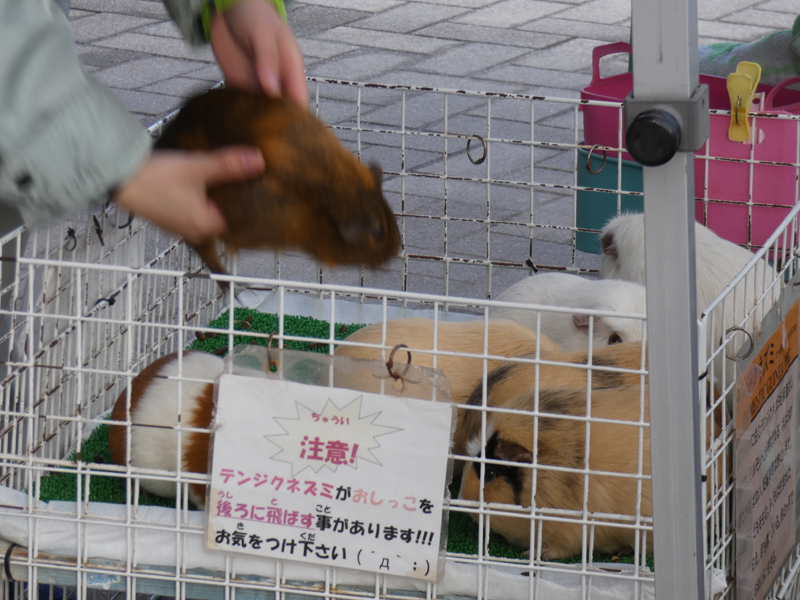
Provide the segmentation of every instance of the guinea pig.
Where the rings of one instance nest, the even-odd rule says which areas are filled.
[[[586,423],[578,420],[566,420],[562,416],[585,417],[587,409],[586,390],[550,388],[540,390],[538,411],[554,415],[538,417],[537,465],[632,475],[639,473],[640,428],[642,439],[641,474],[650,475],[650,450],[649,427],[636,425],[640,419],[649,422],[648,402],[645,398],[642,412],[642,385],[629,385],[620,387],[593,390],[591,396],[591,414],[593,418],[612,419],[631,423],[592,422],[590,427],[589,459],[586,465]],[[487,444],[483,444],[480,427],[467,431],[469,455],[521,464],[517,466],[485,464],[483,498],[486,503],[512,504],[524,507],[531,507],[533,468],[533,416],[491,412],[487,416],[486,432]],[[628,516],[628,520],[602,516],[598,520],[612,524],[595,526],[593,535],[595,552],[615,554],[635,549],[635,529],[631,527],[635,516],[652,517],[652,496],[649,478],[641,481],[641,502],[637,508],[637,478],[608,475],[589,475],[587,510],[591,513]],[[537,508],[583,511],[586,478],[581,473],[536,468],[535,501]],[[542,520],[541,525],[541,559],[548,560],[566,558],[581,553],[583,526],[580,522]],[[529,548],[531,540],[531,520],[527,518],[491,515],[490,528],[515,545]],[[534,409],[534,390],[521,384],[514,393],[499,394],[496,389],[497,377],[488,391],[493,405],[529,411]],[[464,469],[459,497],[479,501],[481,463],[474,462]],[[646,536],[646,551],[652,552],[652,534]]]
[[[486,445],[482,436],[482,411],[468,411],[460,425],[468,455],[517,463],[521,466],[484,464],[484,502],[530,507],[533,471],[526,463],[533,463],[534,415],[497,412],[492,408],[512,409],[534,413],[536,384],[539,388],[537,464],[585,469],[586,422],[556,418],[562,415],[577,417],[586,416],[586,370],[573,367],[538,366],[509,361],[488,375],[486,383]],[[633,372],[596,371],[592,371],[591,414],[593,418],[628,421],[632,424],[592,422],[590,426],[589,470],[636,475],[638,468],[639,419],[649,423],[649,398],[647,378]],[[584,478],[582,474],[536,469],[536,507],[583,510]],[[591,475],[589,479],[588,510],[597,513],[635,515],[637,479]],[[542,525],[542,559],[564,558],[581,552],[582,524],[546,521]],[[644,370],[641,343],[627,343],[598,349],[591,362],[617,369]],[[606,525],[595,528],[594,551],[614,554],[634,548],[635,529]],[[530,542],[530,519],[491,515],[490,528],[518,546],[528,547]],[[719,493],[730,474],[731,461],[728,450],[718,451],[707,477],[707,494]],[[481,463],[473,462],[463,469],[460,498],[479,501]],[[706,450],[722,444],[722,404],[714,409],[713,419],[706,419]],[[649,427],[642,427],[642,475],[650,474]],[[652,516],[650,482],[643,479],[640,516]],[[483,386],[477,386],[467,401],[468,406],[483,406]],[[571,362],[586,364],[588,356],[574,354]],[[652,535],[648,535],[647,550],[652,549]],[[569,355],[562,355],[561,361],[570,362]]]
[[[400,365],[407,363],[410,351],[412,364],[424,367],[433,367],[433,354],[414,351],[417,350],[432,350],[434,346],[434,320],[423,318],[407,318],[386,321],[386,338],[383,337],[383,323],[372,324],[358,330],[342,341],[387,347],[386,357],[396,344],[405,344],[409,349],[398,349],[393,360]],[[488,326],[488,354],[509,357],[536,353],[537,336],[530,329],[511,322],[500,320],[490,320]],[[485,329],[483,320],[455,322],[438,321],[437,351],[484,354]],[[483,359],[463,356],[438,355],[436,365],[451,381],[451,400],[459,404],[465,402],[483,375]],[[335,355],[363,359],[381,359],[382,348],[340,344],[335,351]],[[558,347],[542,335],[538,340],[542,351],[559,351]],[[487,373],[502,364],[502,360],[488,360]],[[380,381],[376,379],[373,386],[360,388],[366,391],[379,391]]]
[[[178,471],[177,440],[178,411],[179,381],[168,377],[178,377],[178,355],[173,353],[157,360],[146,367],[132,380],[130,404],[131,434],[130,465],[135,467]],[[214,407],[214,384],[182,380],[181,426],[195,428],[209,428]],[[183,431],[181,435],[181,468],[183,472],[207,473],[209,456],[209,434]],[[181,378],[211,380],[222,374],[224,362],[221,358],[204,352],[187,351],[183,353]],[[126,427],[109,425],[109,447],[112,463],[126,466]],[[139,483],[142,488],[156,495],[167,497],[176,497],[176,486],[174,482],[142,478]],[[188,487],[189,498],[199,509],[205,506],[206,485],[192,483]],[[126,421],[127,389],[120,394],[111,414],[111,421]]]
[[[631,385],[641,385],[643,377],[647,384],[647,376],[640,373],[647,370],[647,356],[642,354],[642,342],[629,342],[598,348],[592,352],[591,368],[589,365],[589,355],[587,351],[575,353],[541,352],[540,359],[564,364],[540,364],[537,370],[536,364],[509,361],[496,368],[487,377],[487,406],[492,408],[499,399],[513,397],[525,390],[543,389],[556,388],[586,391],[589,370],[591,370],[591,389],[605,389]],[[459,420],[459,424],[454,437],[454,448],[461,454],[468,453],[468,442],[471,434],[480,430],[482,410],[465,410]],[[466,406],[483,407],[482,385],[478,385],[471,393],[466,402]]]
[[[400,349],[395,353],[394,362],[401,365],[406,363],[410,351],[412,364],[424,367],[433,367],[433,355],[414,350],[433,350],[434,324],[432,319],[418,318],[407,318],[387,321],[385,340],[383,336],[383,323],[376,323],[358,330],[342,341],[370,344],[387,348],[386,357],[396,344],[405,344],[409,350]],[[488,354],[497,356],[510,357],[536,353],[537,337],[530,329],[509,321],[490,320],[488,326]],[[483,377],[483,359],[464,356],[438,355],[436,365],[451,381],[451,400],[457,404],[464,404]],[[438,322],[437,351],[483,354],[485,339],[483,320],[457,322]],[[381,359],[383,350],[379,347],[350,346],[341,344],[336,348],[335,355],[363,359]],[[379,393],[382,380],[372,377],[370,381],[358,381],[357,389]],[[558,347],[542,335],[538,341],[542,352],[558,352]],[[337,377],[336,387],[349,387],[356,384],[347,381],[345,377]],[[502,364],[502,360],[488,360],[487,373]],[[457,437],[454,451],[458,454],[463,454],[464,450]],[[463,416],[459,409],[457,421]]]
[[[213,90],[189,100],[156,144],[157,148],[189,150],[210,150],[231,145],[257,146],[262,151],[266,164],[265,173],[247,181],[215,185],[208,190],[208,195],[219,208],[227,224],[227,231],[219,238],[232,253],[242,249],[299,249],[330,266],[341,264],[378,266],[397,253],[400,246],[400,235],[395,218],[382,193],[382,173],[378,166],[367,168],[348,151],[322,122],[293,101],[230,88]],[[211,238],[192,245],[213,273],[226,273],[217,253],[217,239]]]
[[[500,294],[496,300],[568,308],[580,308],[629,313],[646,313],[646,294],[644,286],[637,283],[589,279],[567,273],[543,273],[528,277],[516,283]],[[576,352],[587,349],[589,345],[589,315],[529,310],[520,308],[493,307],[489,309],[489,318],[510,320],[536,331],[537,318],[540,314],[540,331],[567,352]],[[594,316],[592,344],[594,348],[613,344],[641,340],[643,335],[643,320],[608,316]]]
[[[751,252],[719,237],[712,231],[699,223],[695,223],[697,315],[700,319],[705,308],[714,300],[754,256]],[[638,214],[622,214],[608,222],[601,232],[601,244],[603,252],[600,274],[603,279],[621,279],[645,285],[644,236],[644,215]],[[726,303],[725,328],[738,324],[746,310],[750,310],[764,290],[764,270],[769,265],[762,259],[757,264],[755,270],[736,286],[735,299],[732,295]],[[720,337],[722,326],[718,323],[715,333],[715,340]],[[757,327],[757,322],[749,325]]]

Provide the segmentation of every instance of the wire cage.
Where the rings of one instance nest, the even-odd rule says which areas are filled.
[[[297,253],[244,252],[228,259],[230,291],[224,294],[193,252],[140,219],[106,207],[36,231],[17,230],[2,238],[1,353],[4,372],[0,405],[0,551],[5,558],[2,597],[116,597],[121,593],[204,599],[301,597],[310,598],[644,598],[653,596],[652,540],[654,533],[651,505],[645,314],[521,304],[492,298],[537,270],[596,275],[601,259],[577,248],[575,216],[581,150],[583,101],[516,94],[456,91],[311,79],[312,108],[364,162],[378,162],[384,170],[384,190],[402,231],[402,253],[380,269],[326,268]],[[226,555],[203,550],[204,517],[189,501],[188,486],[209,481],[206,475],[187,471],[110,464],[86,445],[135,376],[158,357],[197,346],[198,338],[214,336],[219,347],[254,341],[286,348],[301,344],[326,353],[365,352],[385,360],[395,343],[405,343],[417,361],[446,370],[454,361],[468,361],[474,401],[457,398],[464,447],[453,456],[464,463],[461,486],[454,484],[449,504],[451,543],[457,534],[468,541],[447,547],[445,575],[437,584],[329,567]],[[726,400],[735,390],[734,359],[797,272],[797,205],[745,268],[699,316],[701,445],[705,453],[704,523],[707,598],[733,597],[734,542],[731,456],[734,431]],[[550,347],[540,333],[541,322],[555,314],[588,317],[587,351],[569,353]],[[494,310],[513,309],[532,315],[533,328],[523,336],[524,352],[510,353],[492,340]],[[591,335],[607,316],[630,321],[640,333],[633,342],[606,348]],[[504,429],[518,428],[530,454],[523,461],[488,452],[490,441]],[[172,506],[147,506],[140,498],[142,480],[176,482],[177,498]],[[430,337],[393,339],[390,320],[423,316],[431,326]],[[519,379],[525,403],[504,402],[488,376],[500,364],[509,380]],[[267,332],[244,326],[236,311],[246,308],[276,315]],[[773,592],[794,590],[800,553],[796,550]],[[447,324],[478,323],[474,337],[449,346]],[[312,334],[291,329],[294,316],[313,317],[325,323]],[[342,341],[352,324],[374,324],[372,339]],[[95,500],[93,494],[108,483],[121,489],[121,504]],[[49,496],[56,480],[75,480],[65,498]],[[175,444],[195,431],[182,418],[173,428]],[[623,202],[622,176],[614,189],[598,190]],[[518,481],[515,493],[491,484],[504,479]],[[178,371],[175,380],[190,383],[199,377]],[[627,554],[606,551],[615,544],[629,548]],[[621,111],[619,104],[598,102],[594,105]],[[783,167],[800,172],[800,161]],[[166,119],[150,129],[157,136]]]

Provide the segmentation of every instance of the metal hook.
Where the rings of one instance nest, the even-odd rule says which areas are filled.
[[[76,231],[72,227],[68,227],[67,232],[65,239],[64,249],[68,251],[74,251],[77,245]],[[67,244],[70,239],[73,243],[71,248],[67,248]]]
[[[468,138],[467,147],[466,149],[469,160],[475,165],[481,164],[485,161],[487,154],[487,147],[485,139],[478,135],[474,135]],[[473,140],[477,140],[481,143],[483,152],[482,156],[477,160],[472,157],[471,150],[471,143]]]
[[[601,173],[606,165],[607,159],[607,154],[605,149],[599,144],[594,144],[590,149],[587,157],[586,168],[589,173],[593,174],[597,174]],[[598,170],[593,170],[591,164],[592,154],[596,149],[600,149],[603,154],[603,162]]]
[[[405,372],[401,375],[396,373],[392,371],[394,364],[394,356],[397,350],[403,348],[409,348],[404,344],[397,344],[392,350],[386,365],[389,374],[393,379],[398,380],[405,376],[411,363],[411,356],[410,352],[406,349],[408,357]]]
[[[94,228],[97,235],[102,246],[104,246],[103,231],[101,226],[96,216],[97,215],[93,215]]]
[[[133,221],[135,216],[134,213],[129,213],[129,216],[127,222],[122,225],[117,228],[119,229],[124,229],[131,225]]]
[[[15,543],[11,543],[8,548],[5,554],[3,563],[5,572],[6,578],[8,582],[15,583],[16,581],[13,577],[11,571],[10,561],[13,550],[19,545]]]
[[[738,126],[739,124],[739,109],[741,106],[741,95],[737,96],[737,100],[735,108],[735,121]]]
[[[93,306],[93,308],[97,306],[102,302],[106,302],[108,306],[112,306],[114,305],[116,301],[114,296],[112,296],[108,298],[101,298],[97,300]]]
[[[731,356],[726,353],[726,358],[733,361],[747,358],[751,355],[755,347],[755,343],[752,334],[745,329],[737,326],[727,329],[725,333],[726,337],[731,333],[735,331],[740,331],[746,335],[750,343],[750,346],[747,352],[741,357]]]

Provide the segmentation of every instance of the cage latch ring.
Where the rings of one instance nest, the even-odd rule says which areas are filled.
[[[733,361],[745,359],[751,355],[755,347],[755,343],[752,334],[745,329],[737,326],[727,329],[725,333],[726,337],[733,332],[738,331],[744,333],[747,337],[750,345],[747,351],[743,356],[739,357],[735,356],[731,356],[726,353],[726,358]]]
[[[19,545],[15,543],[11,543],[8,548],[5,554],[4,559],[4,569],[6,577],[8,582],[14,583],[15,581],[12,575],[10,565],[10,561],[13,550]]]
[[[408,346],[404,344],[397,344],[392,350],[386,365],[389,374],[395,381],[395,389],[399,391],[403,389],[404,386],[403,379],[407,374],[411,363],[411,353],[407,350]],[[405,369],[402,374],[393,371],[394,363],[394,356],[397,350],[405,347],[408,357]]]
[[[478,165],[482,164],[485,160],[487,155],[487,146],[485,140],[480,136],[476,134],[469,137],[467,143],[466,149],[468,158],[474,165]],[[482,155],[477,159],[473,158],[471,151],[471,144],[473,140],[477,140],[481,143],[482,149]]]
[[[586,166],[587,171],[592,174],[598,174],[602,172],[606,165],[607,161],[607,154],[605,149],[599,144],[594,144],[590,149],[588,153],[587,159]],[[598,170],[593,170],[591,162],[593,152],[598,149],[602,150],[603,156],[603,160],[601,165]]]

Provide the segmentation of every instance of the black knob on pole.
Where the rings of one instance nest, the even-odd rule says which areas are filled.
[[[629,154],[638,162],[646,166],[658,166],[664,164],[670,160],[678,150],[681,140],[681,132],[679,120],[667,110],[655,108],[644,111],[636,116],[626,132],[626,147]]]

